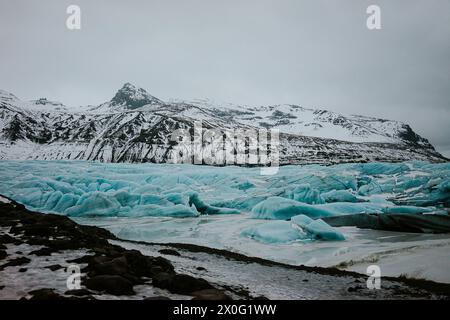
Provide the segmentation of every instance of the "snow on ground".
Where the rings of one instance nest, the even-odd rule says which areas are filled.
[[[0,286],[5,286],[0,292],[0,299],[10,299],[15,300],[23,297],[27,297],[29,292],[36,289],[47,288],[54,288],[56,292],[63,293],[68,290],[67,285],[67,281],[68,275],[64,269],[60,269],[56,271],[52,271],[47,267],[58,264],[64,267],[70,266],[67,260],[79,258],[85,255],[87,250],[74,250],[58,252],[48,256],[43,256],[29,255],[33,251],[44,248],[44,246],[30,245],[23,243],[18,245],[10,244],[6,244],[8,256],[6,260],[2,260],[2,264],[16,258],[25,257],[32,259],[29,263],[17,266],[9,266],[0,271]],[[0,235],[5,234],[10,235],[7,228],[0,228]],[[81,263],[80,267],[85,266]],[[20,272],[21,268],[23,272]]]
[[[254,297],[263,296],[270,299],[294,300],[303,299],[309,300],[316,299],[389,299],[394,292],[401,293],[401,285],[388,280],[382,280],[381,285],[382,290],[368,290],[366,286],[367,276],[347,275],[333,275],[320,272],[314,272],[274,265],[270,265],[236,260],[228,257],[199,251],[191,251],[177,248],[176,250],[181,256],[163,255],[170,260],[178,272],[202,278],[213,283],[236,290],[247,290],[250,295]],[[158,251],[169,247],[162,245],[162,246],[131,243],[122,241],[110,241],[128,249],[136,249],[147,255],[162,254]],[[348,288],[360,288],[353,291]],[[396,299],[401,297],[396,295]]]
[[[69,275],[67,268],[75,265],[81,269],[88,265],[84,263],[75,264],[68,261],[89,255],[89,250],[65,250],[58,252],[54,252],[50,255],[40,256],[33,254],[29,254],[33,251],[45,248],[44,246],[22,244],[6,244],[8,257],[3,260],[0,265],[16,258],[23,257],[29,258],[31,262],[16,266],[9,266],[0,271],[0,287],[4,286],[0,291],[0,300],[16,300],[23,297],[28,298],[32,296],[28,293],[31,291],[44,288],[52,288],[57,293],[62,295],[68,290],[67,281]],[[150,285],[136,285],[133,289],[137,294],[117,297],[116,295],[104,294],[92,294],[94,298],[102,300],[116,300],[119,298],[123,300],[134,300],[157,296],[164,296],[173,299],[190,299],[193,297],[177,294],[173,294],[166,290],[154,287]],[[8,232],[8,228],[0,228],[0,235],[6,234],[6,235],[14,236]],[[47,267],[57,265],[63,268],[53,271]],[[85,277],[85,273],[81,273],[81,278]]]

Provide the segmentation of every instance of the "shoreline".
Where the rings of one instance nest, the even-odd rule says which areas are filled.
[[[295,266],[223,250],[196,245],[176,243],[150,243],[120,239],[105,229],[78,224],[66,216],[33,212],[9,198],[1,196],[10,203],[0,202],[1,249],[0,271],[1,276],[0,295],[4,299],[173,299],[199,299],[203,300],[230,299],[299,299],[303,298],[354,299],[448,299],[450,295],[450,284],[441,283],[425,280],[396,277],[383,277],[381,290],[370,290],[366,288],[366,275],[334,268]],[[41,259],[41,265],[56,257],[60,255],[64,262],[59,265],[44,265],[49,278],[53,273],[61,275],[65,264],[75,263],[81,265],[81,289],[53,288],[43,278],[39,281],[35,275],[33,289],[26,292],[5,281],[5,274],[14,277],[26,275],[30,265],[38,265],[35,261]],[[278,277],[295,277],[303,280],[278,282],[278,289],[286,287],[286,295],[276,293],[272,294],[274,284],[269,281]],[[32,250],[21,255],[16,252],[24,251],[25,246],[32,246]],[[24,293],[10,296],[6,293],[15,291]],[[268,272],[274,275],[267,281]],[[330,292],[330,288],[335,288],[335,292]],[[266,290],[261,282],[267,284]],[[232,270],[239,270],[239,274]]]

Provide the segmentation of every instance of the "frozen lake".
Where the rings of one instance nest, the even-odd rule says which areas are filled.
[[[380,266],[383,276],[394,276],[405,275],[417,278],[424,278],[440,282],[450,283],[450,234],[430,234],[408,233],[361,229],[354,227],[343,227],[337,228],[345,235],[346,241],[301,241],[284,244],[267,244],[240,236],[243,229],[263,222],[251,218],[247,215],[222,215],[197,218],[164,218],[154,217],[132,218],[76,218],[76,222],[104,227],[123,239],[162,243],[172,242],[194,244],[232,251],[255,257],[263,258],[289,264],[328,267],[336,266],[340,269],[366,273],[367,266],[375,264]]]

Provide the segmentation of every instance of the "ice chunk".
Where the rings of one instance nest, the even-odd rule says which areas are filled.
[[[325,173],[323,169],[321,171],[317,171],[313,170],[305,174],[301,174],[300,176],[295,175],[289,178],[283,177],[283,179],[278,178],[278,182],[271,187],[284,187],[288,184],[299,184],[308,185],[315,189],[325,192],[333,190],[348,189],[357,190],[357,182],[356,175],[343,175],[339,174],[339,171],[333,172],[325,171]],[[277,179],[275,175],[275,179]]]
[[[316,239],[323,240],[329,240],[336,241],[345,240],[345,238],[341,232],[337,231],[332,227],[327,224],[322,220],[321,219],[317,219],[305,227],[305,230],[309,233],[313,234],[314,235]]]
[[[320,192],[319,190],[313,188],[308,184],[301,184],[300,185],[296,185],[293,189],[287,190],[285,192],[285,196],[290,199],[292,199],[296,201],[302,202],[310,204],[321,204],[325,202],[323,198],[321,197]]]
[[[151,204],[149,205],[145,205],[136,207],[135,209],[124,215],[127,216],[137,217],[142,216],[156,216],[177,217],[181,218],[188,217],[194,217],[198,216],[198,212],[193,208],[178,204],[166,207],[167,206],[163,206]]]
[[[358,190],[358,194],[364,196],[378,194],[389,193],[393,193],[397,182],[396,179],[392,178],[386,178],[382,180],[373,180],[369,183],[361,186]]]
[[[216,207],[207,204],[200,199],[197,193],[193,193],[190,195],[189,202],[190,204],[194,205],[198,212],[202,214],[207,214],[211,215],[220,214],[238,214],[241,212],[238,210],[230,208]]]
[[[240,197],[235,199],[229,200],[222,200],[214,201],[214,202],[210,204],[217,207],[223,207],[234,208],[243,211],[247,212],[251,211],[254,206],[268,198],[266,197],[268,196],[255,196],[253,197]]]
[[[31,188],[29,189],[25,189],[26,193],[17,195],[17,199],[18,201],[23,203],[34,208],[38,208],[42,209],[46,204],[47,200],[51,195],[53,193],[52,191],[46,192],[42,192],[40,189],[36,188]]]
[[[262,219],[272,219],[287,220],[296,215],[303,214],[314,219],[318,218],[349,214],[362,213],[382,213],[383,208],[387,205],[380,203],[372,203],[368,202],[360,203],[354,203],[340,202],[317,205],[311,205],[280,197],[271,197],[255,206],[252,211],[252,217]]]
[[[64,194],[59,200],[55,207],[51,210],[54,212],[61,213],[65,211],[66,209],[76,205],[76,204],[80,197],[78,195],[68,194]]]
[[[262,219],[288,220],[292,217],[301,214],[316,218],[316,217],[320,217],[334,215],[329,210],[323,209],[319,206],[315,206],[280,197],[270,197],[255,206],[252,211],[252,217]]]
[[[175,204],[179,204],[188,205],[189,200],[189,196],[181,193],[171,193],[166,195],[166,199],[170,202],[171,202]]]
[[[269,221],[261,224],[257,226],[250,227],[242,231],[241,235],[251,238],[264,243],[287,243],[292,242],[298,240],[302,240],[307,239],[306,235],[299,230],[293,227],[291,222],[285,221]]]
[[[336,241],[345,240],[344,235],[320,219],[314,220],[304,215],[299,215],[291,218],[292,222],[297,225],[301,228],[308,234],[309,234],[314,238],[320,240],[327,240]]]
[[[125,190],[120,190],[114,193],[114,197],[115,197],[122,207],[133,207],[140,203],[141,199],[141,195],[136,194],[132,194]]]
[[[154,204],[157,205],[170,205],[171,203],[170,201],[163,197],[156,195],[149,194],[145,194],[141,196],[140,205]]]
[[[412,214],[423,213],[429,213],[435,211],[435,209],[433,208],[418,207],[412,206],[388,206],[390,207],[383,208],[383,212],[386,213],[408,213]]]
[[[52,211],[52,210],[58,203],[60,199],[63,195],[60,191],[56,191],[52,193],[51,193],[46,202],[46,204],[44,208],[42,208],[46,211]]]
[[[366,201],[356,196],[355,194],[348,190],[333,190],[322,194],[321,195],[325,202],[329,202],[327,203],[334,202],[362,202]]]
[[[386,207],[386,203],[375,202],[351,203],[347,202],[337,202],[333,203],[329,203],[316,206],[328,212],[328,215],[323,215],[322,217],[330,216],[351,214],[362,213],[382,213],[384,208]]]
[[[397,204],[411,205],[416,206],[439,206],[450,207],[450,178],[438,177],[439,178],[434,177],[434,178],[429,179],[428,183],[422,186],[408,190],[403,193],[399,193],[391,200]]]
[[[121,204],[114,196],[105,194],[100,192],[92,192],[94,193],[85,194],[77,201],[76,205],[65,210],[65,213],[70,216],[115,216],[120,212]]]

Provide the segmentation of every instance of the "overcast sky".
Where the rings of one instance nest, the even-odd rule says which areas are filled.
[[[183,99],[208,98],[221,102],[248,104],[266,104],[293,103],[308,107],[319,107],[347,114],[361,114],[404,121],[412,125],[413,129],[436,145],[438,150],[450,157],[450,0],[339,0],[160,0],[156,1],[44,0],[0,0],[0,88],[12,92],[24,100],[45,97],[71,105],[98,104],[110,99],[124,82],[131,82],[144,88],[159,99],[179,98]],[[366,28],[366,9],[371,3],[381,6],[382,30],[371,31]],[[66,28],[66,7],[71,4],[80,5],[82,15],[81,30],[71,31]]]

